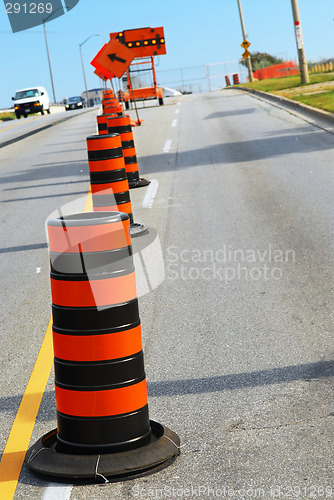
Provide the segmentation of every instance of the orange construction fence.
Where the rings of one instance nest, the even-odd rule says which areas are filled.
[[[289,61],[270,66],[254,71],[253,75],[256,79],[261,80],[272,78],[277,78],[294,75],[297,75],[299,71],[298,66],[296,61]]]

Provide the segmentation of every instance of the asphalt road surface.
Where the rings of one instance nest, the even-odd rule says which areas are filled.
[[[155,235],[155,264],[151,273],[152,257],[140,261],[148,270],[138,277],[139,301],[148,389],[150,418],[166,425],[181,437],[181,454],[171,466],[153,475],[120,483],[70,484],[53,483],[37,476],[23,465],[14,499],[73,499],[246,498],[334,498],[332,445],[334,412],[332,404],[333,348],[333,163],[334,135],[285,110],[244,93],[231,90],[214,93],[165,99],[165,106],[149,106],[139,110],[142,126],[133,128],[141,176],[151,180],[151,186],[130,190],[135,221],[145,223]],[[0,149],[1,172],[1,295],[0,450],[2,454],[48,326],[51,310],[48,254],[44,223],[53,211],[83,207],[89,185],[86,136],[96,133],[96,111],[73,115],[71,119]],[[57,426],[52,370],[50,374],[29,444]]]

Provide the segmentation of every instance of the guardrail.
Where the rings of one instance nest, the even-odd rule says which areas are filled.
[[[51,113],[55,113],[65,111],[65,106],[62,104],[54,104],[50,103],[50,109]],[[14,108],[8,108],[6,109],[0,109],[0,113],[14,113]]]

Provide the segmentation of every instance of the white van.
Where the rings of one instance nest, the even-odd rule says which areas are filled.
[[[50,112],[50,102],[48,94],[44,87],[36,87],[38,86],[19,90],[16,91],[15,97],[11,97],[14,102],[14,106],[16,117],[20,118],[22,114],[25,118],[29,114],[40,112],[43,116],[45,111],[49,114]]]

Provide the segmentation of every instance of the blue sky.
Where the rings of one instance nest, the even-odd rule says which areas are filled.
[[[46,24],[55,90],[58,101],[70,96],[80,94],[85,91],[78,45],[92,34],[100,32],[100,36],[94,36],[82,46],[88,88],[100,87],[100,81],[94,74],[90,62],[104,43],[109,41],[109,33],[126,29],[163,26],[165,31],[167,55],[159,57],[157,71],[167,75],[165,70],[238,60],[244,51],[240,46],[242,35],[237,0],[124,0],[80,0],[76,7],[64,15]],[[43,30],[41,26],[13,34],[2,2],[0,8],[0,54],[1,68],[0,91],[0,108],[11,107],[11,98],[16,89],[37,85],[45,86],[52,98],[52,91]],[[290,0],[241,0],[246,30],[251,44],[249,50],[265,52],[284,58],[297,59],[297,53]],[[310,61],[334,57],[334,0],[298,0],[304,38],[306,57]]]

